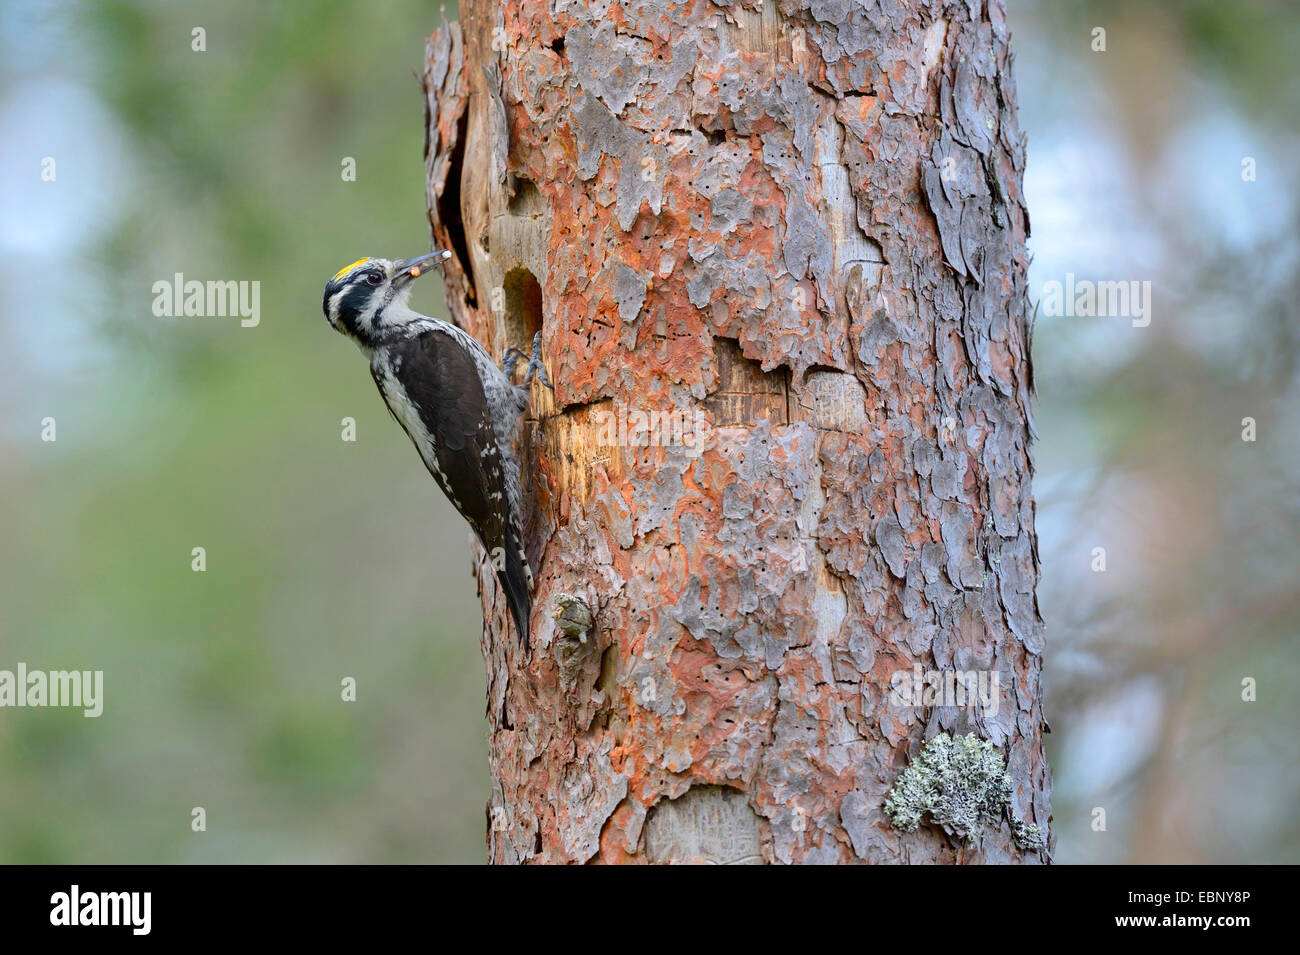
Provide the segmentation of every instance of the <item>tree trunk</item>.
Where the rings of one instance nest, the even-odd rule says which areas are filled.
[[[1045,828],[1050,812],[1039,690],[1043,629],[1034,594],[1039,572],[1030,485],[1030,367],[1023,159],[1003,4],[797,0],[668,4],[641,0],[461,0],[459,23],[446,24],[429,39],[426,64],[428,203],[434,242],[455,252],[445,271],[449,314],[498,355],[541,331],[555,394],[537,386],[520,453],[530,483],[530,544],[536,576],[531,650],[518,648],[501,592],[478,551],[490,727],[489,855],[492,862],[1044,862],[1047,853],[1019,848],[1007,821],[988,823],[972,845],[930,817],[913,833],[893,827],[883,801],[928,738],[972,733],[1005,755],[1014,816]],[[921,671],[986,671],[998,678],[1000,705],[982,709],[898,699],[894,680]],[[585,642],[551,620],[556,596],[577,596],[596,616]]]

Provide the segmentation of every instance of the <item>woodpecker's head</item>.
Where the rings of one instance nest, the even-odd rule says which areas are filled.
[[[333,328],[364,347],[369,346],[386,330],[409,322],[415,315],[407,305],[413,281],[425,271],[443,263],[452,254],[448,251],[441,250],[406,260],[391,260],[380,258],[364,258],[345,266],[328,281],[325,287],[322,306],[325,316]]]

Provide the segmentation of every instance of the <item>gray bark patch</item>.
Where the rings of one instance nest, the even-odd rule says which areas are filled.
[[[660,802],[650,812],[645,824],[646,856],[653,863],[698,863],[724,865],[762,864],[760,841],[760,821],[743,794],[727,787],[696,786],[679,798]]]

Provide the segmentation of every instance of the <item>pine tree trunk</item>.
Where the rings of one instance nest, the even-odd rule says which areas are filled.
[[[1019,849],[1008,824],[989,824],[974,847],[929,821],[912,833],[893,828],[882,805],[892,785],[930,736],[973,733],[1005,754],[1015,815],[1045,828],[1050,812],[1039,682],[1044,635],[1034,593],[1039,571],[1033,522],[1024,160],[1003,4],[829,0],[669,3],[587,0],[461,0],[460,18],[429,38],[425,73],[429,212],[434,242],[456,252],[446,271],[449,314],[498,355],[541,331],[555,394],[537,386],[520,453],[531,485],[530,542],[537,579],[530,653],[517,647],[503,596],[479,552],[492,776],[487,832],[491,862],[1045,862],[1046,853]],[[916,667],[995,672],[1002,690],[997,712],[899,703],[890,681]],[[596,616],[586,639],[560,630],[551,613],[560,594],[577,596]]]

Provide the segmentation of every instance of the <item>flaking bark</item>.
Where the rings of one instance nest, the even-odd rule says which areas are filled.
[[[516,647],[502,596],[479,554],[493,785],[487,816],[491,862],[1043,862],[1018,847],[1006,822],[967,845],[930,824],[906,834],[888,824],[885,795],[926,738],[973,733],[1005,754],[1013,816],[1048,831],[1050,775],[1042,751],[1039,681],[1044,633],[1035,598],[1038,564],[1033,516],[1023,157],[1003,3],[698,2],[462,1],[459,23],[445,24],[429,39],[425,72],[429,214],[434,242],[456,252],[446,271],[449,314],[498,354],[541,331],[555,395],[537,386],[523,444],[535,576],[532,653]],[[889,697],[892,676],[917,664],[926,669],[994,670],[1003,688],[997,715],[899,705]],[[602,425],[637,412],[674,412],[709,424],[704,447],[605,445]],[[596,616],[586,641],[560,631],[548,609],[559,594],[576,595]]]

